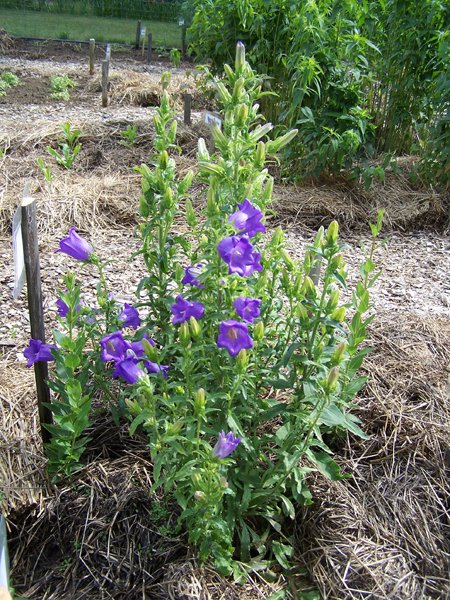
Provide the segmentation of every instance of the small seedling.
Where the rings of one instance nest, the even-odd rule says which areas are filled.
[[[19,83],[19,78],[14,74],[10,72],[4,72],[0,77],[0,97],[5,96],[6,92],[9,88],[17,86]]]
[[[55,99],[67,101],[70,99],[70,90],[76,86],[76,84],[67,74],[62,76],[54,76],[50,78],[51,90],[51,97]]]
[[[59,145],[61,152],[49,146],[46,149],[49,154],[54,157],[59,165],[67,169],[71,168],[76,157],[81,149],[82,145],[78,141],[81,134],[81,131],[77,129],[72,130],[69,121],[61,125],[61,127],[63,134],[63,138]]]
[[[137,126],[129,124],[127,128],[119,133],[123,139],[119,142],[123,145],[130,147],[134,146],[137,138]]]
[[[169,56],[170,60],[174,66],[175,67],[179,67],[179,66],[181,62],[181,55],[180,51],[176,48],[172,48]]]
[[[47,165],[43,159],[39,157],[36,161],[38,166],[43,174],[45,179],[48,183],[52,182],[54,178],[51,172],[51,167]]]

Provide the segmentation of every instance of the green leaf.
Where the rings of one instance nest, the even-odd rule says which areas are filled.
[[[369,437],[349,416],[341,412],[338,406],[332,404],[325,408],[322,413],[318,422],[330,427],[339,427],[349,431],[363,439],[368,439]]]
[[[136,431],[137,427],[147,420],[151,415],[151,414],[150,410],[146,409],[144,409],[140,414],[135,417],[129,427],[129,432],[131,436],[134,435],[135,431]]]
[[[283,513],[291,519],[295,519],[295,510],[293,505],[291,501],[286,496],[282,495],[281,494],[281,498],[283,506]]]
[[[307,457],[318,469],[324,476],[333,481],[342,479],[347,477],[341,473],[339,465],[327,454],[323,452],[314,451],[309,449],[304,453]]]
[[[292,546],[285,544],[275,540],[272,544],[272,548],[276,559],[279,564],[286,570],[290,569],[290,563],[288,559],[293,555],[293,550]]]

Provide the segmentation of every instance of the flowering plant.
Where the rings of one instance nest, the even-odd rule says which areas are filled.
[[[57,424],[49,449],[53,454],[51,465],[68,473],[77,464],[88,441],[82,434],[87,425],[94,389],[100,389],[117,418],[127,417],[131,436],[139,427],[148,433],[153,469],[153,487],[175,497],[180,507],[179,524],[185,527],[201,559],[212,559],[219,570],[240,577],[245,569],[269,567],[274,560],[287,569],[292,551],[287,520],[295,518],[296,506],[312,502],[306,475],[315,468],[334,480],[342,476],[326,440],[339,429],[364,437],[357,418],[349,412],[350,402],[365,381],[356,374],[367,351],[359,349],[373,316],[365,317],[370,307],[369,289],[376,279],[373,251],[381,225],[381,214],[372,228],[375,242],[361,269],[362,276],[349,303],[340,303],[340,289],[346,288],[346,273],[336,222],[320,229],[300,262],[287,253],[281,228],[266,236],[266,217],[274,182],[264,164],[296,135],[294,131],[274,140],[265,139],[272,127],[259,113],[260,84],[245,59],[244,47],[238,44],[235,69],[225,65],[226,80],[215,83],[224,116],[223,129],[212,128],[217,152],[211,156],[201,138],[198,145],[199,179],[207,184],[206,205],[199,216],[187,196],[194,174],[178,178],[172,152],[176,147],[176,126],[166,89],[154,121],[156,154],[152,168],[141,164],[142,192],[139,202],[141,253],[149,273],[136,288],[137,303],[122,307],[109,295],[101,262],[90,244],[71,231],[59,250],[99,271],[98,308],[94,311],[81,302],[80,287],[69,274],[65,282],[67,291],[61,298],[68,308],[66,316],[59,319],[66,332],[55,334],[56,349],[30,348],[45,361],[52,355],[58,364],[51,384],[59,399],[51,404]],[[191,233],[189,239],[176,231],[174,220],[181,212]],[[108,378],[118,380],[112,392]]]

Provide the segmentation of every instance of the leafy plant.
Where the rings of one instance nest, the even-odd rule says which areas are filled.
[[[176,48],[172,48],[170,52],[169,58],[172,63],[176,68],[180,66],[181,60],[181,55],[180,51]]]
[[[0,75],[0,97],[5,96],[8,89],[14,87],[18,85],[20,81],[18,77],[14,74],[10,72],[6,72]]]
[[[36,161],[38,166],[43,174],[45,179],[48,183],[52,182],[54,178],[51,171],[51,167],[47,165],[43,159],[39,157]]]
[[[154,116],[155,139],[153,163],[136,168],[143,178],[137,232],[141,242],[139,252],[149,273],[138,283],[136,304],[120,307],[108,291],[103,264],[92,246],[72,229],[58,249],[98,273],[97,307],[86,309],[73,275],[65,277],[66,291],[59,300],[60,330],[54,333],[56,347],[32,341],[24,353],[30,365],[39,360],[56,360],[52,386],[58,398],[54,404],[55,420],[49,450],[52,469],[66,474],[77,468],[87,442],[86,432],[94,389],[105,406],[109,405],[116,420],[127,418],[131,436],[140,428],[147,434],[153,466],[153,491],[162,490],[166,499],[179,503],[179,526],[184,526],[201,560],[212,559],[220,572],[242,578],[250,570],[270,569],[276,563],[289,570],[293,553],[289,522],[295,518],[297,506],[313,502],[306,477],[316,469],[332,480],[343,478],[327,440],[339,430],[366,438],[352,409],[352,400],[366,380],[357,373],[369,349],[361,348],[372,320],[370,290],[379,275],[373,261],[383,213],[371,227],[374,242],[367,250],[351,301],[342,303],[339,290],[346,287],[346,271],[336,221],[319,230],[299,261],[288,254],[280,227],[263,239],[265,214],[271,204],[273,179],[265,165],[290,144],[297,134],[296,129],[271,139],[272,125],[260,114],[261,82],[245,59],[244,45],[238,44],[234,69],[225,64],[225,79],[214,83],[223,116],[222,129],[212,128],[216,152],[211,156],[203,139],[198,142],[198,180],[207,188],[206,201],[198,214],[187,196],[195,174],[177,175],[175,159],[177,124],[167,91],[168,78],[164,75],[161,105]],[[184,217],[190,238],[175,233],[175,220]]]
[[[50,78],[51,92],[51,97],[55,99],[67,101],[70,99],[70,90],[76,87],[76,83],[67,75],[61,76],[54,76]]]
[[[126,129],[120,132],[120,134],[123,139],[120,143],[126,146],[130,147],[134,146],[137,138],[137,127],[138,126],[129,124]]]
[[[63,134],[63,140],[59,143],[60,151],[55,149],[48,145],[46,149],[51,156],[55,158],[58,164],[66,169],[70,169],[73,165],[75,159],[80,151],[82,146],[79,142],[81,131],[77,129],[72,130],[69,121],[61,125],[61,127]]]

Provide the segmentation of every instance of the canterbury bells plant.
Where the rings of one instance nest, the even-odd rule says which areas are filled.
[[[224,126],[212,130],[216,151],[210,155],[202,138],[198,144],[198,179],[207,186],[206,201],[201,212],[196,214],[187,193],[195,176],[190,172],[179,179],[175,162],[177,125],[166,89],[169,79],[164,75],[162,103],[154,118],[155,135],[153,163],[136,168],[142,177],[138,231],[141,255],[148,271],[136,289],[136,298],[122,305],[109,293],[102,260],[89,243],[72,228],[68,237],[60,242],[59,250],[98,275],[97,302],[92,308],[82,299],[82,283],[69,273],[58,303],[58,325],[52,346],[33,340],[25,351],[29,366],[38,360],[56,361],[52,376],[54,426],[48,447],[49,467],[57,476],[77,469],[89,439],[84,432],[93,419],[91,405],[112,409],[115,420],[128,419],[131,436],[140,428],[148,437],[153,469],[153,487],[179,502],[179,525],[185,529],[201,560],[211,560],[221,572],[239,577],[251,569],[269,568],[275,562],[288,569],[292,552],[290,523],[299,506],[312,503],[307,474],[316,469],[332,480],[342,477],[328,444],[341,430],[365,438],[356,417],[350,413],[352,399],[365,382],[357,373],[368,350],[359,349],[372,318],[369,290],[378,276],[373,260],[382,214],[372,228],[374,241],[361,268],[361,277],[349,303],[340,301],[340,291],[346,288],[346,270],[336,222],[319,230],[302,257],[292,257],[285,248],[282,229],[269,230],[266,213],[272,197],[273,179],[264,165],[296,135],[295,129],[276,139],[269,138],[272,127],[258,112],[262,86],[245,59],[244,47],[238,43],[235,68],[225,65],[225,78],[215,83]],[[184,218],[191,233],[189,238],[176,232],[175,219]]]

